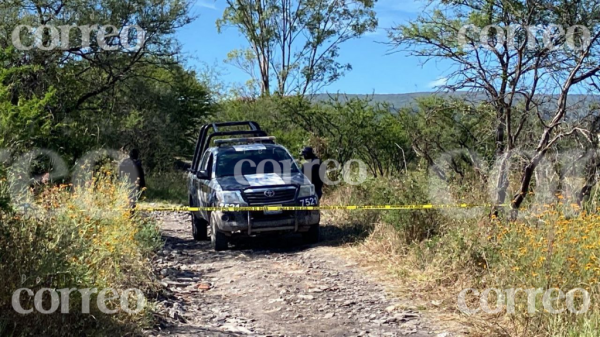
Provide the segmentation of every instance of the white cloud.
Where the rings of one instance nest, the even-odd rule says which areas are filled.
[[[428,87],[430,88],[434,88],[446,85],[448,80],[449,79],[445,77],[441,77],[437,79],[428,83]]]
[[[199,7],[206,8],[213,10],[217,10],[218,8],[216,7],[215,0],[196,0],[194,4],[194,5]]]

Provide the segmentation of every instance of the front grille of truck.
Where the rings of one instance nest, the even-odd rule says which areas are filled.
[[[250,212],[253,221],[269,221],[284,220],[293,219],[295,215],[295,211],[284,211],[283,210],[281,214],[265,214],[261,211],[256,211],[258,212]]]
[[[246,189],[243,194],[245,199],[249,205],[283,204],[281,203],[293,202],[295,199],[297,188],[293,186],[287,186],[285,187],[261,188],[254,188]]]

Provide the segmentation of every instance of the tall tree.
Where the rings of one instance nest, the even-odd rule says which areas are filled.
[[[139,0],[133,1],[87,0],[0,0],[0,49],[11,49],[12,53],[1,61],[0,66],[8,71],[12,69],[27,69],[27,71],[12,72],[10,77],[4,77],[4,86],[10,81],[10,91],[3,95],[14,106],[21,106],[21,102],[52,93],[54,99],[47,101],[44,111],[48,116],[43,120],[49,123],[47,134],[31,146],[58,149],[70,159],[76,158],[91,148],[107,145],[101,142],[108,137],[111,131],[102,127],[105,121],[115,119],[115,112],[121,112],[116,104],[126,95],[132,94],[134,90],[126,90],[136,79],[151,82],[157,80],[148,75],[154,73],[153,68],[169,68],[179,63],[179,46],[174,36],[175,30],[194,19],[188,15],[189,0]],[[4,115],[15,109],[6,107],[0,113]]]
[[[600,22],[600,8],[597,1],[511,0],[445,0],[434,10],[424,13],[412,22],[392,28],[389,32],[390,42],[394,47],[406,50],[417,56],[427,59],[442,59],[452,63],[454,67],[445,88],[452,90],[469,90],[484,94],[495,111],[496,155],[502,159],[496,182],[497,192],[496,202],[500,204],[505,202],[509,180],[508,163],[515,150],[527,150],[529,154],[520,174],[520,183],[510,201],[513,209],[519,209],[529,190],[535,170],[549,150],[568,137],[581,137],[585,140],[590,141],[590,130],[585,127],[585,122],[594,112],[586,102],[576,101],[572,92],[595,92],[600,71],[599,44],[600,31],[594,31]],[[586,29],[593,30],[588,37],[585,33]]]
[[[173,168],[173,158],[178,157],[192,159],[199,126],[206,122],[206,117],[212,114],[215,106],[208,90],[197,78],[195,71],[186,71],[181,65],[175,65],[168,68],[147,67],[143,77],[130,78],[118,85],[119,96],[104,95],[112,108],[111,118],[101,121],[105,130],[101,141],[111,148],[136,147],[142,152],[145,165],[151,170],[167,170]]]
[[[238,28],[250,45],[249,50],[235,51],[230,54],[230,61],[238,65],[259,83],[261,95],[269,95],[273,91],[280,95],[297,94],[303,95],[314,92],[338,79],[351,68],[351,64],[344,64],[338,61],[340,45],[349,40],[360,36],[376,28],[377,22],[373,8],[376,0],[227,0],[227,5],[222,18],[217,23],[219,30],[225,25],[232,25]]]

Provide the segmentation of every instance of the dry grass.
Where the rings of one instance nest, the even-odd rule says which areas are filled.
[[[467,332],[464,317],[458,313],[455,307],[455,294],[459,292],[462,285],[470,284],[470,277],[463,273],[456,271],[448,273],[448,268],[441,259],[434,264],[429,264],[424,268],[418,268],[422,263],[419,256],[406,249],[403,239],[392,225],[379,223],[374,226],[370,235],[364,240],[345,246],[344,253],[347,258],[357,262],[359,266],[380,282],[384,284],[389,290],[400,302],[402,307],[424,311],[426,317],[442,330],[457,333]]]
[[[129,288],[136,288],[146,292],[153,290],[152,273],[148,257],[161,242],[157,227],[151,220],[130,214],[128,206],[128,191],[109,171],[78,189],[68,185],[51,187],[36,195],[29,211],[3,209],[0,213],[0,277],[4,285],[0,290],[0,334],[69,335],[123,335],[135,333],[143,325],[149,323],[147,311],[132,316],[125,313],[110,315],[99,312],[96,305],[96,295],[92,295],[91,314],[81,314],[81,300],[78,292],[72,293],[70,314],[56,314],[45,315],[34,312],[27,315],[19,315],[11,308],[11,295],[18,288],[30,288],[35,292],[42,288],[60,289],[67,288],[93,288],[104,289],[109,287],[122,291]],[[0,188],[4,193],[8,187],[5,182],[0,182]],[[32,303],[22,299],[23,307],[32,307]]]
[[[600,265],[597,259],[600,255],[600,216],[576,209],[576,205],[566,205],[560,201],[555,205],[549,205],[539,212],[529,212],[527,216],[514,223],[483,217],[478,220],[454,220],[431,214],[426,217],[427,221],[439,221],[435,235],[422,240],[407,241],[406,229],[414,230],[404,225],[407,218],[416,219],[405,213],[372,214],[341,211],[332,212],[331,222],[342,227],[362,225],[364,235],[358,240],[350,241],[343,251],[350,258],[387,286],[407,306],[413,306],[430,313],[430,317],[451,331],[467,333],[472,336],[595,336],[598,329],[600,296],[597,287],[600,276]],[[516,314],[508,314],[504,311],[498,314],[479,313],[469,316],[457,309],[457,296],[464,289],[471,288],[481,290],[492,287],[501,289],[518,288],[548,288],[557,287],[566,292],[574,288],[587,288],[592,295],[592,307],[585,315],[561,314],[550,314],[544,311],[541,301],[535,302],[538,310],[535,314],[527,314],[526,302],[517,302]],[[364,203],[371,202],[378,196],[364,189],[343,187],[328,196],[329,203],[349,204],[358,199]],[[470,307],[477,307],[480,298],[467,298]],[[405,190],[395,188],[401,195]],[[373,185],[380,190],[382,185]],[[554,303],[559,307],[565,303]]]
[[[462,286],[470,283],[470,278],[458,267],[454,267],[450,257],[436,259],[430,263],[423,263],[423,258],[414,248],[407,245],[405,236],[393,225],[382,220],[382,212],[370,211],[360,213],[348,211],[337,210],[325,213],[326,221],[344,229],[343,233],[352,232],[359,234],[346,238],[347,243],[341,252],[349,259],[355,262],[372,277],[383,283],[405,308],[424,310],[433,314],[425,314],[440,330],[463,334],[466,326],[456,323],[464,318],[455,309],[455,295]],[[325,204],[333,205],[363,204],[367,204],[369,197],[366,193],[351,186],[342,186],[326,195]]]

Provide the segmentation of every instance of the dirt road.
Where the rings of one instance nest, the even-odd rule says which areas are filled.
[[[164,288],[157,310],[163,323],[148,334],[152,336],[398,336],[450,336],[449,334],[430,331],[422,316],[414,308],[398,305],[394,300],[387,297],[384,288],[368,280],[354,264],[337,256],[334,252],[337,248],[325,242],[316,246],[303,246],[299,237],[292,235],[278,239],[258,239],[246,240],[232,250],[218,253],[211,250],[208,242],[196,242],[191,238],[189,215],[182,213],[167,213],[159,215],[166,244],[155,260],[155,269]]]

